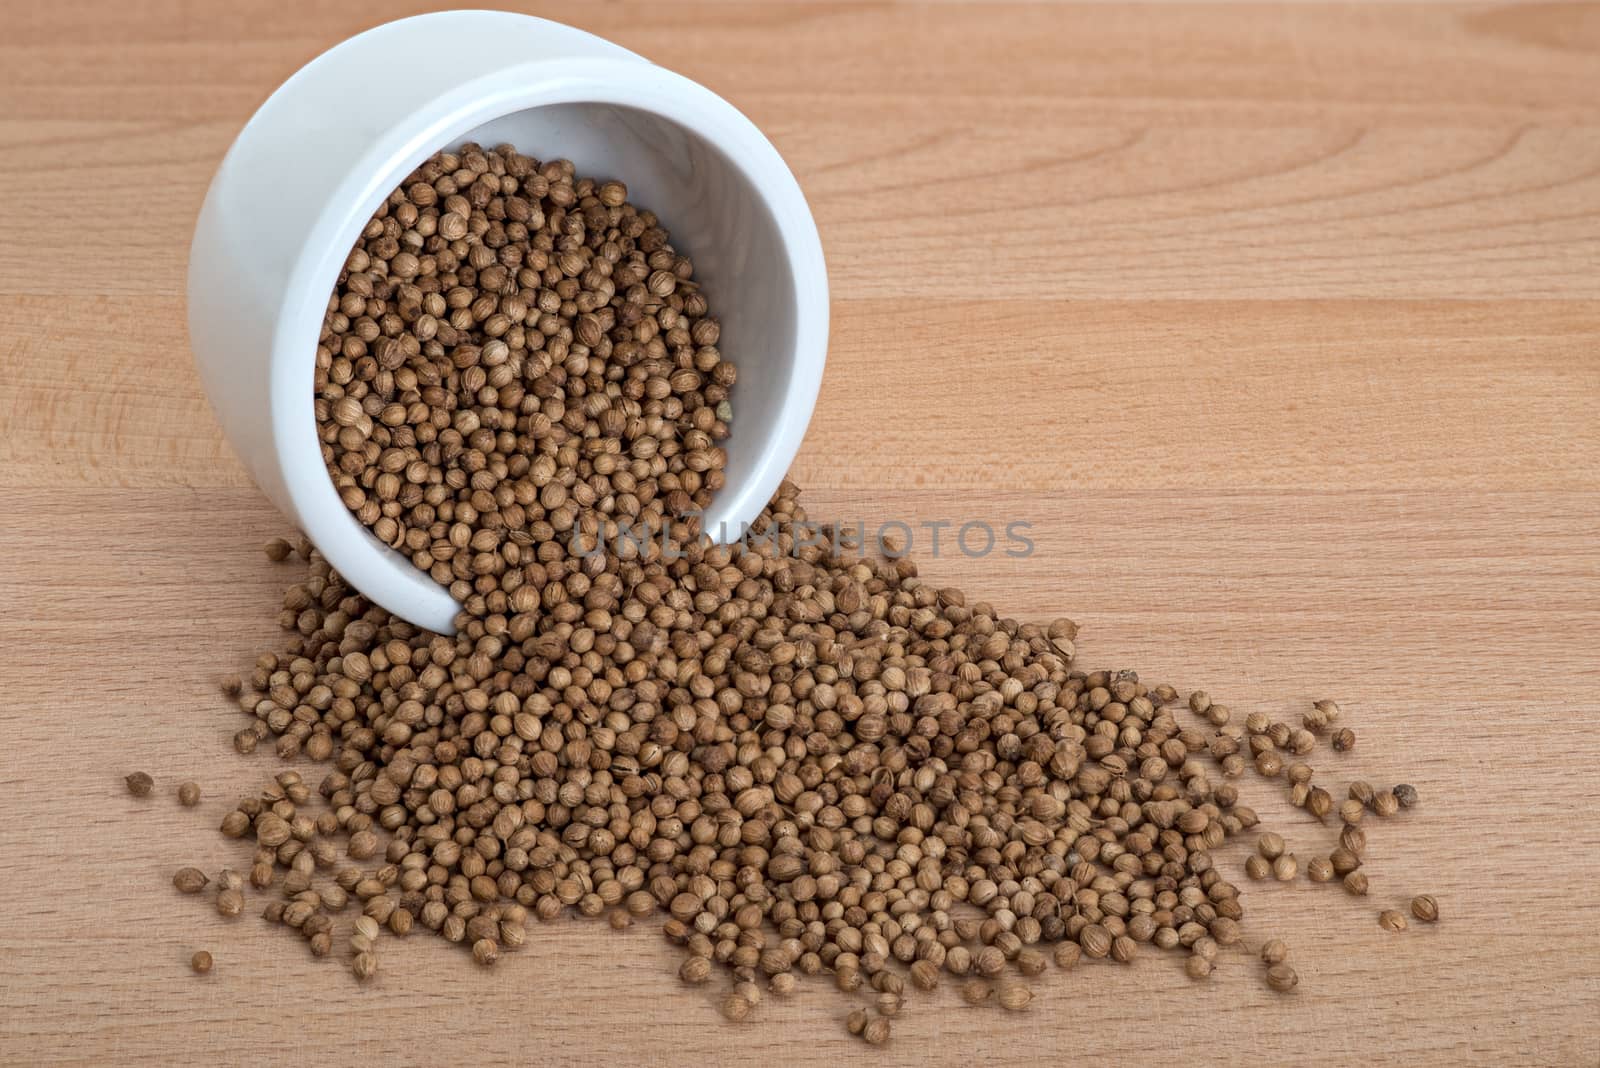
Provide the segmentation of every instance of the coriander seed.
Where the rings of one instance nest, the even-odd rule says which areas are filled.
[[[750,1001],[739,992],[730,992],[723,1000],[721,1004],[721,1012],[724,1018],[733,1022],[740,1022],[748,1017],[753,1007]]]
[[[1418,895],[1411,900],[1410,909],[1412,916],[1421,921],[1429,923],[1437,922],[1439,915],[1437,901],[1432,895]]]
[[[1378,920],[1380,927],[1388,931],[1397,932],[1405,930],[1408,925],[1405,916],[1397,910],[1383,910],[1379,915]]]
[[[177,792],[177,796],[181,804],[186,807],[193,807],[198,804],[201,798],[201,792],[198,785],[190,780],[179,785]]]
[[[1298,976],[1294,969],[1286,963],[1279,963],[1271,966],[1267,969],[1266,976],[1268,984],[1273,990],[1283,993],[1291,992],[1298,985]]]
[[[215,906],[218,913],[225,917],[236,917],[242,912],[244,901],[243,895],[240,890],[232,888],[225,888],[219,891],[215,900]]]
[[[1270,966],[1280,964],[1287,960],[1289,953],[1289,948],[1285,942],[1279,939],[1271,939],[1263,945],[1260,953],[1261,961]]]
[[[209,881],[208,877],[199,869],[194,867],[185,867],[178,870],[173,877],[173,886],[183,894],[194,894],[202,891]]]
[[[135,772],[126,776],[124,782],[129,793],[136,797],[141,798],[149,796],[153,789],[154,781],[151,776],[143,772]]]
[[[190,961],[193,972],[200,975],[208,974],[212,970],[214,963],[212,954],[204,950],[194,952]]]
[[[997,1000],[1000,1006],[1007,1011],[1018,1012],[1025,1010],[1031,1001],[1033,994],[1026,984],[1015,982],[1008,982],[1000,986],[997,995]]]

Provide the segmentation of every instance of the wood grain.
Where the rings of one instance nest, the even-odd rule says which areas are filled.
[[[1080,660],[1209,690],[1238,709],[1283,712],[1335,695],[1361,738],[1354,754],[1319,757],[1326,775],[1415,782],[1425,803],[1374,836],[1374,896],[1364,903],[1309,885],[1246,890],[1251,936],[1289,939],[1304,981],[1292,998],[1273,996],[1241,955],[1198,986],[1166,955],[1046,976],[1027,1017],[965,1008],[949,989],[911,1002],[888,1049],[870,1053],[839,1026],[846,1005],[820,983],[736,1028],[719,1020],[712,993],[679,987],[670,950],[645,924],[621,935],[573,920],[549,926],[488,976],[429,936],[393,945],[369,988],[249,915],[232,923],[169,890],[174,867],[242,862],[214,825],[273,765],[226,745],[239,720],[214,686],[274,640],[277,598],[294,570],[268,564],[257,547],[283,523],[253,489],[212,421],[185,349],[182,296],[188,233],[212,168],[254,106],[298,65],[375,17],[352,5],[296,0],[197,6],[184,0],[8,5],[0,61],[0,582],[10,614],[0,665],[0,901],[0,1064],[301,1063],[1003,1063],[1153,1059],[1172,1049],[1191,1062],[1600,1064],[1600,825],[1600,669],[1600,4],[642,3],[525,7],[606,35],[710,85],[748,112],[782,148],[818,212],[835,292],[833,342],[823,396],[795,471],[815,514],[862,521],[1030,523],[1032,556],[925,556],[923,570],[1021,617],[1069,614],[1081,621]],[[1375,909],[1424,890],[1439,895],[1446,921],[1396,937],[1377,929]],[[1249,782],[1246,794],[1308,856],[1331,837]],[[158,795],[137,803],[119,785],[137,767],[158,777]],[[170,797],[191,776],[207,793],[197,814]],[[219,962],[203,981],[184,962],[202,946]]]

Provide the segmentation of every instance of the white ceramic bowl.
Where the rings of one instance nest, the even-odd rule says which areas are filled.
[[[390,191],[431,153],[466,142],[507,143],[538,158],[571,158],[582,174],[626,181],[632,199],[658,213],[678,249],[690,256],[723,327],[719,347],[738,368],[727,480],[706,517],[707,531],[734,539],[773,494],[800,445],[820,384],[827,342],[828,302],[825,268],[815,224],[793,176],[773,147],[744,115],[705,88],[593,35],[545,20],[504,12],[460,11],[424,15],[383,25],[343,42],[298,71],[263,104],[236,139],[209,188],[193,238],[188,279],[189,331],[196,364],[225,433],[261,488],[357,589],[385,608],[426,628],[449,633],[457,606],[444,589],[370,534],[343,506],[322,463],[313,411],[314,358],[327,298],[363,225]]]

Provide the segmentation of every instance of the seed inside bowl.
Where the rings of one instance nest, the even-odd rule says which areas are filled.
[[[623,530],[647,538],[692,510],[705,508],[723,484],[734,369],[716,347],[721,333],[686,256],[676,251],[655,215],[630,203],[623,183],[578,177],[569,161],[540,162],[503,145],[489,151],[472,144],[430,158],[385,200],[349,255],[329,304],[317,353],[314,401],[325,462],[342,499],[359,520],[463,601],[492,592],[517,597],[518,584],[500,582],[537,556],[541,545],[581,538],[614,544]]]

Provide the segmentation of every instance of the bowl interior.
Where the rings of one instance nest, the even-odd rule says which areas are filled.
[[[596,103],[568,103],[542,106],[510,114],[477,127],[456,142],[475,141],[487,147],[505,143],[539,159],[570,158],[581,176],[625,181],[632,202],[657,214],[676,249],[693,260],[695,275],[722,327],[718,348],[739,370],[730,398],[734,412],[728,449],[727,486],[718,494],[705,520],[708,533],[734,539],[767,501],[755,488],[759,468],[771,463],[768,447],[784,418],[806,420],[810,402],[797,414],[785,411],[797,357],[797,317],[795,281],[779,227],[752,181],[712,144],[668,118],[629,107]]]

